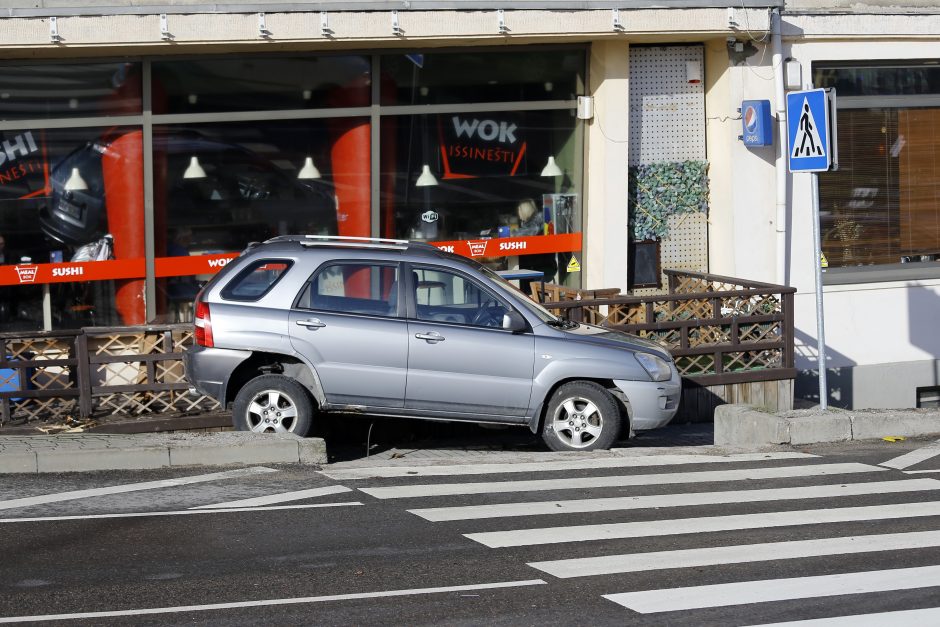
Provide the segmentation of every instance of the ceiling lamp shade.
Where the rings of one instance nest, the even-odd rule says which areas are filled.
[[[559,166],[555,163],[554,156],[549,156],[547,163],[543,169],[541,173],[541,177],[555,177],[560,176],[564,173]]]
[[[428,165],[426,164],[422,166],[422,171],[416,182],[416,187],[437,186],[438,182],[435,176],[431,172]]]
[[[307,156],[305,159],[304,164],[297,176],[298,179],[306,180],[321,179],[321,174],[314,164],[311,157]]]
[[[192,156],[190,162],[183,175],[183,179],[199,179],[206,178],[206,173],[200,164],[197,156]]]
[[[84,191],[89,189],[86,182],[81,175],[78,168],[72,168],[71,174],[64,186],[65,191]]]

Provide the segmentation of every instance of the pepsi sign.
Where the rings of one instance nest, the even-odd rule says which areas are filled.
[[[747,100],[742,102],[741,111],[743,133],[741,137],[745,146],[750,147],[773,145],[773,135],[772,118],[769,100]]]

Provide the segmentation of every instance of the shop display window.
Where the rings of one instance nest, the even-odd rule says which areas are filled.
[[[187,320],[191,314],[191,302],[202,283],[251,241],[261,241],[279,235],[302,234],[369,236],[371,231],[369,121],[364,118],[332,118],[324,120],[282,121],[166,126],[154,128],[155,250],[158,280],[158,316],[165,321]]]
[[[816,79],[821,87],[835,86],[839,90],[837,115],[839,170],[819,174],[821,238],[825,261],[830,269],[915,264],[922,270],[940,266],[940,209],[935,191],[940,185],[940,172],[936,146],[940,129],[940,108],[919,101],[940,92],[940,70],[921,66],[900,71],[895,67],[817,68]],[[885,95],[895,96],[888,104]]]
[[[547,281],[562,280],[572,251],[580,249],[581,213],[579,169],[575,165],[580,159],[581,150],[576,131],[577,120],[567,111],[517,111],[509,112],[477,112],[391,117],[382,121],[383,146],[382,174],[385,185],[381,210],[384,236],[431,242],[480,259],[499,269],[505,269],[513,256],[518,266],[543,272]]]
[[[107,62],[74,64],[17,64],[0,66],[0,120],[13,120],[86,117],[116,115],[141,115],[142,108],[141,64],[137,62]]]
[[[472,102],[529,102],[573,99],[584,93],[584,50],[579,48],[561,49],[526,48],[500,51],[487,50],[446,52],[410,53],[383,55],[381,62],[381,105],[450,104]]]
[[[351,55],[346,56],[287,56],[204,58],[181,60],[156,61],[152,63],[153,113],[160,114],[204,113],[349,107],[369,106],[371,74],[369,57]]]
[[[142,148],[142,131],[135,127],[19,130],[1,131],[5,159],[0,171],[0,235],[3,241],[0,270],[0,301],[0,328],[6,330],[43,328],[43,291],[50,291],[52,325],[57,328],[98,325],[143,323],[144,231]]]

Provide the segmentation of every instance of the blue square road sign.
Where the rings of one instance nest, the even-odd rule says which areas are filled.
[[[792,172],[817,172],[829,170],[832,163],[832,152],[834,140],[830,114],[830,105],[828,91],[821,88],[787,93],[788,159],[788,169]]]

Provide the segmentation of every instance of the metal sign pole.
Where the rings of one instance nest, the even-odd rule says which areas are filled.
[[[817,172],[812,172],[812,191],[814,254],[817,326],[818,348],[818,368],[820,409],[826,410],[828,405],[828,394],[825,345],[823,296],[822,281],[820,220],[819,209],[818,176]]]

